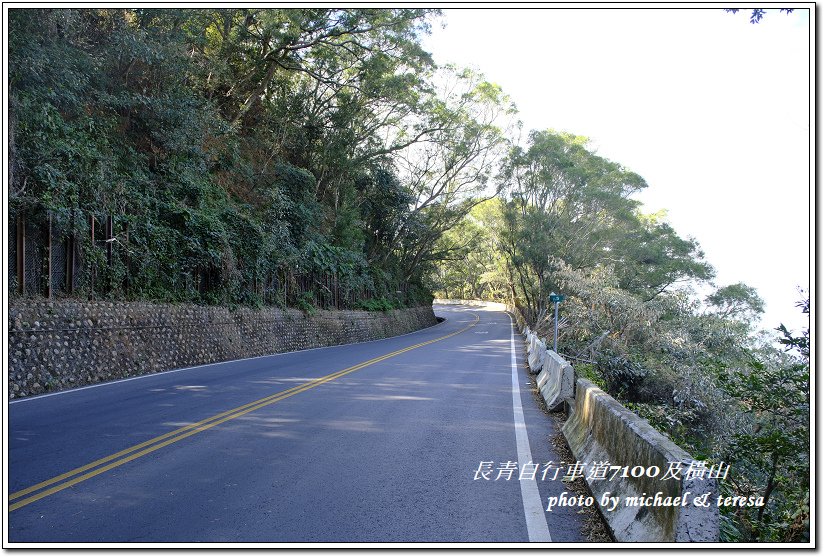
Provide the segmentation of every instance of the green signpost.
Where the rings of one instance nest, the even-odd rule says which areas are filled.
[[[557,355],[558,323],[558,304],[564,300],[565,296],[561,294],[557,294],[553,292],[550,294],[549,299],[550,302],[554,303],[554,329],[553,346],[553,350]]]

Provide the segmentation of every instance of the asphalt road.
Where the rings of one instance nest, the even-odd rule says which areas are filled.
[[[507,314],[479,308],[438,306],[435,312],[447,320],[426,330],[385,340],[201,366],[16,401],[9,405],[8,542],[131,542],[568,542],[581,541],[581,517],[574,506],[545,512],[547,498],[568,489],[545,463],[561,461],[549,444],[555,422],[541,411],[530,389],[521,341]],[[519,472],[537,470],[535,481],[519,480]],[[519,463],[508,481],[507,463]],[[523,467],[530,457],[538,467]]]

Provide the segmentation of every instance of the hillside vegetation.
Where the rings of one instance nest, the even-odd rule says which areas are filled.
[[[512,110],[501,91],[470,71],[436,67],[418,43],[435,12],[415,9],[224,9],[11,9],[9,19],[11,211],[30,223],[51,221],[51,228],[79,245],[85,271],[68,290],[75,294],[173,301],[240,304],[275,302],[311,308],[334,288],[340,305],[379,308],[430,301],[424,278],[432,261],[435,239],[473,206],[472,194],[483,189],[492,167],[489,162],[505,143],[498,117]]]

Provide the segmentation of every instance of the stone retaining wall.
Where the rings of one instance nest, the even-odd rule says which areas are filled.
[[[11,303],[9,309],[9,397],[15,398],[149,373],[223,361],[305,349],[379,339],[402,334],[433,325],[437,322],[430,306],[385,312],[347,311],[317,311],[313,316],[294,310],[240,308],[232,311],[223,307],[159,304],[139,302],[30,301],[24,304]]]

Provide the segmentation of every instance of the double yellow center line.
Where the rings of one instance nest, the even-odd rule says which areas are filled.
[[[10,512],[115,468],[191,436],[264,407],[280,401],[351,373],[407,352],[457,335],[475,326],[479,320],[479,316],[475,314],[475,321],[469,325],[452,333],[374,358],[320,378],[314,379],[294,387],[210,417],[143,442],[14,493],[9,496],[9,508]]]

